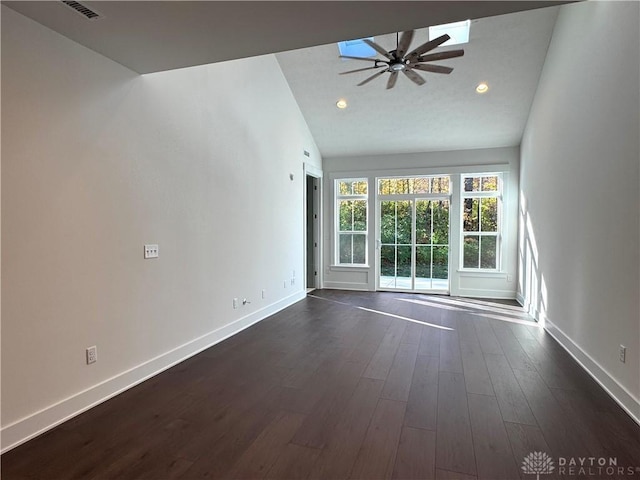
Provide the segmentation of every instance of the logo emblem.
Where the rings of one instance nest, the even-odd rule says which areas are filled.
[[[540,480],[540,474],[551,474],[555,468],[552,459],[548,456],[546,452],[532,452],[524,458],[521,468],[525,474],[536,474],[536,480]]]

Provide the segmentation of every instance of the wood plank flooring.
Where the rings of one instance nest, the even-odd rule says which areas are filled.
[[[9,452],[1,457],[2,480],[69,479],[408,479],[534,479],[521,468],[524,457],[535,450],[557,458],[611,457],[640,479],[640,429],[550,336],[529,320],[515,303],[403,294],[320,290],[281,312]],[[602,471],[588,471],[581,475],[557,468],[539,478],[624,478]]]

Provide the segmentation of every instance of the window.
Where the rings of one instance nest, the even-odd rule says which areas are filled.
[[[336,209],[336,263],[343,265],[367,265],[367,230],[368,184],[366,179],[340,179],[335,181]]]
[[[482,269],[495,270],[499,268],[502,186],[501,176],[497,174],[484,174],[480,175],[463,175],[461,192],[462,198],[462,261],[464,269]]]
[[[433,40],[447,33],[451,38],[445,42],[440,46],[448,46],[467,43],[469,42],[470,20],[463,21],[429,27],[429,40]]]
[[[449,194],[449,184],[450,180],[448,176],[441,177],[425,177],[403,178],[386,178],[378,180],[378,191],[379,195],[423,194]]]
[[[374,57],[377,53],[376,51],[361,39],[355,39],[351,40],[338,42],[338,46],[340,55],[358,57]],[[374,41],[374,37],[364,37],[369,40]]]

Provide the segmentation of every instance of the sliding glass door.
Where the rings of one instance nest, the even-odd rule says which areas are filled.
[[[420,199],[415,202],[416,217],[415,228],[415,255],[416,259],[415,290],[426,290],[449,291],[449,286],[448,276],[449,260],[449,199],[434,200]]]
[[[401,179],[378,179],[378,226],[379,230],[378,253],[378,288],[382,290],[395,290],[446,293],[449,291],[449,177],[416,177]]]
[[[380,259],[379,263],[380,267],[379,286],[383,289],[392,289],[413,290],[413,200],[387,200],[380,202]]]

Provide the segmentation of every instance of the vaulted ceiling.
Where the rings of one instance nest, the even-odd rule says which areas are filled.
[[[469,43],[450,47],[438,47],[437,52],[463,48],[465,56],[431,63],[455,68],[449,75],[418,72],[427,82],[419,87],[401,74],[392,90],[386,90],[388,73],[362,86],[356,85],[374,72],[370,71],[344,75],[338,73],[367,66],[360,61],[340,59],[337,44],[331,44],[281,53],[277,57],[285,76],[324,157],[500,147],[519,145],[545,58],[559,6],[472,20]],[[375,37],[375,41],[389,51],[396,47],[396,34]],[[427,29],[417,30],[413,43],[416,46],[429,40]],[[488,93],[478,94],[475,88],[482,81],[489,85]],[[347,100],[348,108],[341,110],[335,106],[339,99]]]
[[[100,14],[100,19],[90,21],[60,1],[2,2],[7,6],[139,73],[147,73],[278,52],[279,63],[323,156],[361,155],[373,153],[409,152],[506,146],[519,143],[554,25],[558,5],[566,1],[451,1],[86,1],[81,3]],[[352,61],[339,60],[336,41],[372,36],[388,50],[395,46],[395,32],[467,19],[472,19],[470,42],[464,46],[466,56],[439,63],[455,67],[451,75],[423,74],[428,82],[420,88],[401,77],[393,90],[385,91],[385,80],[379,79],[361,87],[354,87],[364,77],[358,74],[339,76],[339,72],[356,68]],[[491,90],[481,97],[473,89],[480,81],[488,82]],[[337,98],[347,98],[350,108],[340,111],[334,106]],[[414,46],[426,35],[423,31],[417,33]]]

